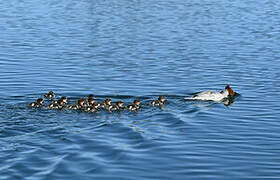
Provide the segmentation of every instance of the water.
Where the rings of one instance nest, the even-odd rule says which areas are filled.
[[[280,89],[279,42],[279,1],[274,0],[254,1],[209,1],[203,0],[195,1],[171,0],[154,2],[137,0],[129,1],[51,0],[46,2],[10,0],[2,2],[0,6],[0,88],[0,179],[135,179],[214,179],[218,180],[231,179],[280,179],[280,152],[279,94]],[[122,100],[127,104],[138,98],[145,104],[138,113],[127,112],[90,114],[71,111],[59,111],[27,108],[28,103],[41,96],[52,89],[60,96],[65,95],[69,97],[71,102],[94,92],[98,101],[111,97],[113,101]],[[183,101],[184,97],[203,90],[222,90],[226,84],[230,84],[234,90],[241,94],[230,107],[220,103]],[[156,99],[158,95],[165,95],[168,100],[167,106],[162,110],[145,105],[152,99]]]

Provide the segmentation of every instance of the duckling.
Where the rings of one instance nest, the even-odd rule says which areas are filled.
[[[95,104],[95,102],[93,98],[91,97],[87,99],[85,99],[84,106],[88,107],[89,106],[93,106],[91,105]]]
[[[84,104],[85,100],[81,98],[81,100],[80,98],[77,102],[77,104],[73,104],[68,106],[67,109],[71,110],[75,110],[82,109],[84,108]]]
[[[93,106],[89,106],[85,108],[84,107],[84,111],[90,113],[97,113],[98,112],[97,108],[96,108]]]
[[[154,100],[149,103],[150,105],[155,106],[163,106],[164,105],[166,100],[163,96],[159,96],[158,100]]]
[[[68,101],[68,98],[64,96],[63,96],[58,100],[55,100],[51,102],[54,104],[58,104],[58,102],[59,100],[64,101],[62,102],[66,105]]]
[[[43,96],[47,99],[51,99],[55,98],[56,95],[55,94],[53,91],[50,91]]]
[[[29,105],[29,107],[35,108],[39,108],[43,106],[43,99],[42,98],[38,98],[35,102],[31,102]]]
[[[110,104],[112,105],[108,106],[108,109],[106,110],[111,111],[123,110],[123,102],[121,101],[117,101],[116,104]]]
[[[48,106],[49,109],[55,109],[60,110],[67,104],[62,100],[64,99],[60,99],[56,102],[53,102],[50,104]]]
[[[97,103],[96,107],[97,106],[99,108],[108,109],[108,108],[111,104],[111,99],[106,99],[105,102]]]
[[[97,113],[98,112],[97,108],[98,110],[98,106],[93,99],[94,98],[89,98],[86,103],[88,104],[85,105],[84,103],[85,108],[84,111],[86,112],[93,113]]]
[[[64,102],[63,103],[67,104],[68,100],[68,98],[64,96],[63,95],[60,99]]]
[[[133,104],[131,104],[127,106],[126,105],[126,109],[131,111],[135,111],[139,110],[140,106],[140,101],[138,100],[134,100]]]

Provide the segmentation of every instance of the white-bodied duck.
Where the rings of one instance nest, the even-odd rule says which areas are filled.
[[[232,97],[236,94],[235,93],[230,86],[231,85],[227,85],[224,90],[220,92],[212,91],[206,91],[198,93],[190,97],[184,98],[186,100],[198,100],[211,101],[220,102],[227,98]]]

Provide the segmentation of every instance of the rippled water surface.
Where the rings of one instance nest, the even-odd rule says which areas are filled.
[[[0,139],[0,179],[121,179],[126,180],[183,179],[211,180],[238,179],[280,179],[280,121],[279,116],[280,68],[279,64],[280,28],[279,1],[273,0],[254,1],[182,0],[149,1],[139,0],[79,0],[67,0],[31,1],[10,0],[0,3]],[[114,102],[121,100],[127,104],[139,98],[143,105],[139,112],[135,113],[126,111],[119,113],[102,112],[95,114],[64,110],[30,109],[26,105],[52,89],[60,96],[66,96],[73,102],[80,97],[86,97],[90,93],[95,94],[98,102],[110,97]],[[221,103],[184,101],[184,97],[200,91],[209,90],[220,91],[228,84],[240,94],[229,107]],[[150,100],[156,99],[160,94],[168,98],[167,105],[162,109],[154,108],[147,105]]]

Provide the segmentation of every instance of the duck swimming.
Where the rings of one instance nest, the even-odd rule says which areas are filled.
[[[84,107],[85,100],[82,98],[78,100],[77,103],[78,104],[73,104],[68,106],[67,109],[72,110],[77,110],[85,108]]]
[[[133,104],[128,105],[126,108],[127,110],[134,111],[138,111],[136,110],[140,109],[140,101],[138,100],[134,100]]]
[[[84,111],[86,112],[93,113],[97,113],[98,111],[98,107],[99,107],[95,102],[93,98],[90,98],[86,100],[85,101],[83,105],[84,107],[85,105]]]
[[[108,109],[108,108],[111,104],[111,99],[109,98],[105,100],[105,102],[98,103],[95,105],[99,108]]]
[[[57,101],[53,102],[50,104],[48,106],[49,109],[55,109],[60,110],[67,104],[62,100],[64,99],[60,99]]]
[[[159,96],[158,100],[154,100],[149,103],[150,105],[155,106],[163,106],[165,104],[166,98],[162,97],[164,96]]]
[[[58,104],[59,101],[62,101],[66,106],[68,99],[68,98],[64,96],[63,96],[58,100],[56,100],[52,101],[52,104]]]
[[[201,92],[196,94],[191,97],[183,98],[186,100],[199,100],[220,102],[227,98],[232,97],[236,94],[229,85],[227,85],[224,90],[220,92],[212,91],[207,91]]]
[[[84,108],[84,111],[90,113],[97,113],[98,112],[97,108],[96,108],[93,106],[88,106]]]
[[[86,107],[93,106],[95,104],[95,100],[92,98],[87,98],[89,99],[85,99],[84,106]]]
[[[31,102],[29,105],[29,107],[35,108],[39,108],[43,106],[43,99],[42,98],[38,98],[35,102]]]
[[[108,106],[107,110],[109,111],[113,111],[122,110],[123,108],[123,102],[121,101],[117,101],[116,104],[112,104],[109,106]]]
[[[55,98],[56,95],[55,94],[53,91],[50,91],[43,96],[47,99],[51,99]]]

